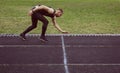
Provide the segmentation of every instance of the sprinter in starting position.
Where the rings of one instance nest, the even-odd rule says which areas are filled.
[[[43,5],[38,5],[34,7],[29,11],[29,15],[31,16],[32,25],[28,27],[25,31],[20,34],[20,38],[21,36],[24,41],[26,39],[25,34],[26,36],[26,33],[30,32],[32,30],[37,27],[38,20],[42,22],[43,23],[42,28],[42,32],[40,38],[41,41],[48,41],[45,36],[45,35],[49,21],[45,18],[45,16],[50,17],[51,17],[52,21],[52,22],[56,29],[57,28],[60,32],[65,33],[69,33],[67,32],[62,30],[59,26],[56,21],[56,17],[58,17],[62,16],[63,12],[63,10],[59,8],[60,9],[56,9],[56,10],[50,7]]]

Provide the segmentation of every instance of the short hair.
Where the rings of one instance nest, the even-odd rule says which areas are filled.
[[[60,8],[57,9],[60,10],[63,14],[63,10]]]

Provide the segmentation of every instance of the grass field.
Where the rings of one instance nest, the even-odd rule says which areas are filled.
[[[61,28],[71,33],[78,34],[120,34],[120,0],[0,0],[0,33],[20,34],[18,33],[20,33],[30,25],[31,25],[31,20],[29,16],[27,14],[30,8],[31,9],[34,5],[41,4],[42,4],[50,6],[56,9],[57,8],[62,8],[64,11],[64,15],[61,17],[57,19],[58,24],[62,27]],[[50,21],[47,31],[48,34],[58,34],[61,33],[57,31],[53,26],[51,22]],[[38,24],[38,27],[34,30],[29,33],[32,33],[37,34],[41,32],[41,27],[42,23],[40,21]],[[51,21],[49,17],[48,20],[50,20]]]

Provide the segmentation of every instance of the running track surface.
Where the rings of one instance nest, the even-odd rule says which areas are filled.
[[[61,35],[63,34],[57,35],[47,35],[47,37],[49,41],[45,43],[42,42],[38,39],[40,35],[32,34],[27,35],[27,40],[23,41],[18,35],[10,34],[0,34],[0,73],[120,73],[120,35],[118,34],[77,34]]]

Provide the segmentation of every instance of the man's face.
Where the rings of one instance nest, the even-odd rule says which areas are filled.
[[[58,17],[62,16],[63,13],[59,10],[57,10],[56,17]]]

